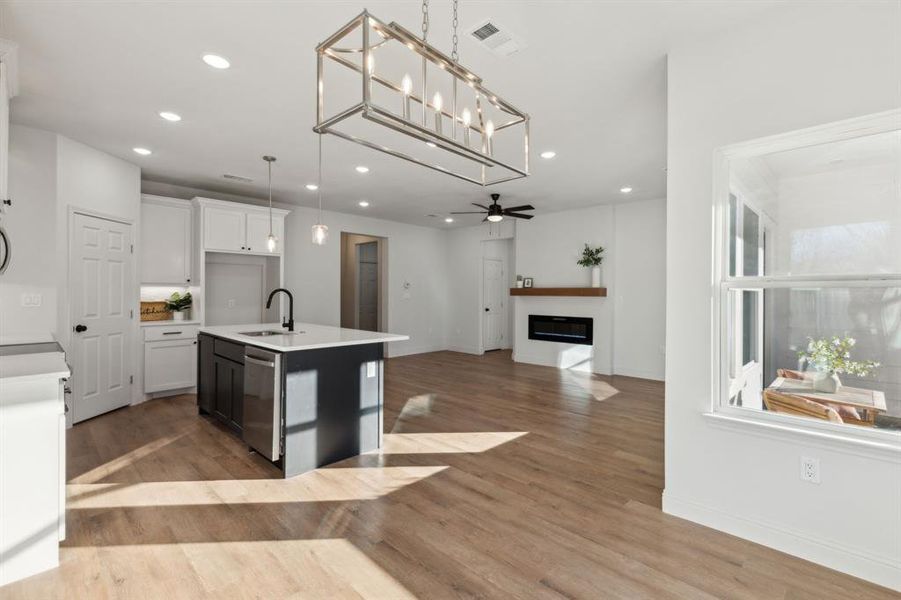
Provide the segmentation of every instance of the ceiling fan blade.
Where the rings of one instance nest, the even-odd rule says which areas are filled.
[[[452,214],[486,214],[487,211],[461,211],[463,212],[457,211],[453,211],[449,213]]]
[[[470,204],[472,204],[475,206],[479,207],[487,211],[488,209],[489,211],[489,207],[483,205],[478,203],[474,203],[474,202]]]
[[[535,216],[533,215],[519,213],[515,213],[506,211],[504,211],[504,215],[507,216],[516,218],[527,219],[531,219]]]
[[[529,205],[523,205],[519,206],[511,207],[504,209],[505,213],[510,211],[515,212],[526,210],[535,210],[533,206]]]
[[[481,222],[483,222],[483,223],[487,221],[488,221],[487,215],[485,218],[483,218]]]

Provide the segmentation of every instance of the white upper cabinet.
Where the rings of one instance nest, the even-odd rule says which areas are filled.
[[[270,218],[268,209],[251,205],[198,198],[194,202],[200,208],[203,227],[203,251],[215,251],[280,255],[282,251],[284,232],[284,219],[289,211],[272,209],[272,230],[279,242],[274,252],[270,253],[267,247],[267,240],[270,229]]]
[[[247,214],[247,250],[254,252],[268,252],[267,243],[269,234],[270,222],[268,213],[262,214]],[[273,215],[272,222],[272,231],[279,243],[276,248],[275,253],[281,254],[280,244],[282,240],[283,218]]]
[[[190,284],[192,279],[193,251],[193,209],[188,201],[144,195],[142,199],[141,226],[141,282],[155,284]]]
[[[245,231],[245,224],[246,216],[244,212],[239,210],[204,207],[204,246],[206,250],[242,251],[246,250]]]

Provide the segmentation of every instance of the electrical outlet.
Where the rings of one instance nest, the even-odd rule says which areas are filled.
[[[802,456],[800,460],[800,476],[802,480],[811,483],[818,484],[821,482],[820,475],[820,461],[816,458],[806,457]]]
[[[236,305],[236,300],[234,299],[228,299],[227,302],[227,308],[230,309],[234,309]]]

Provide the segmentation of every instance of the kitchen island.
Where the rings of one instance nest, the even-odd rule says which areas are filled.
[[[408,336],[301,323],[296,324],[292,333],[278,323],[201,327],[198,336],[198,408],[200,413],[218,420],[280,469],[285,477],[291,477],[322,466],[381,447],[383,410],[383,343],[407,340]]]

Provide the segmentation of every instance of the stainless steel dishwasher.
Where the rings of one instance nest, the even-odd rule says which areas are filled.
[[[281,423],[281,354],[270,352],[251,346],[245,346],[244,359],[243,430],[243,440],[251,447],[270,460],[275,461],[280,457]]]

